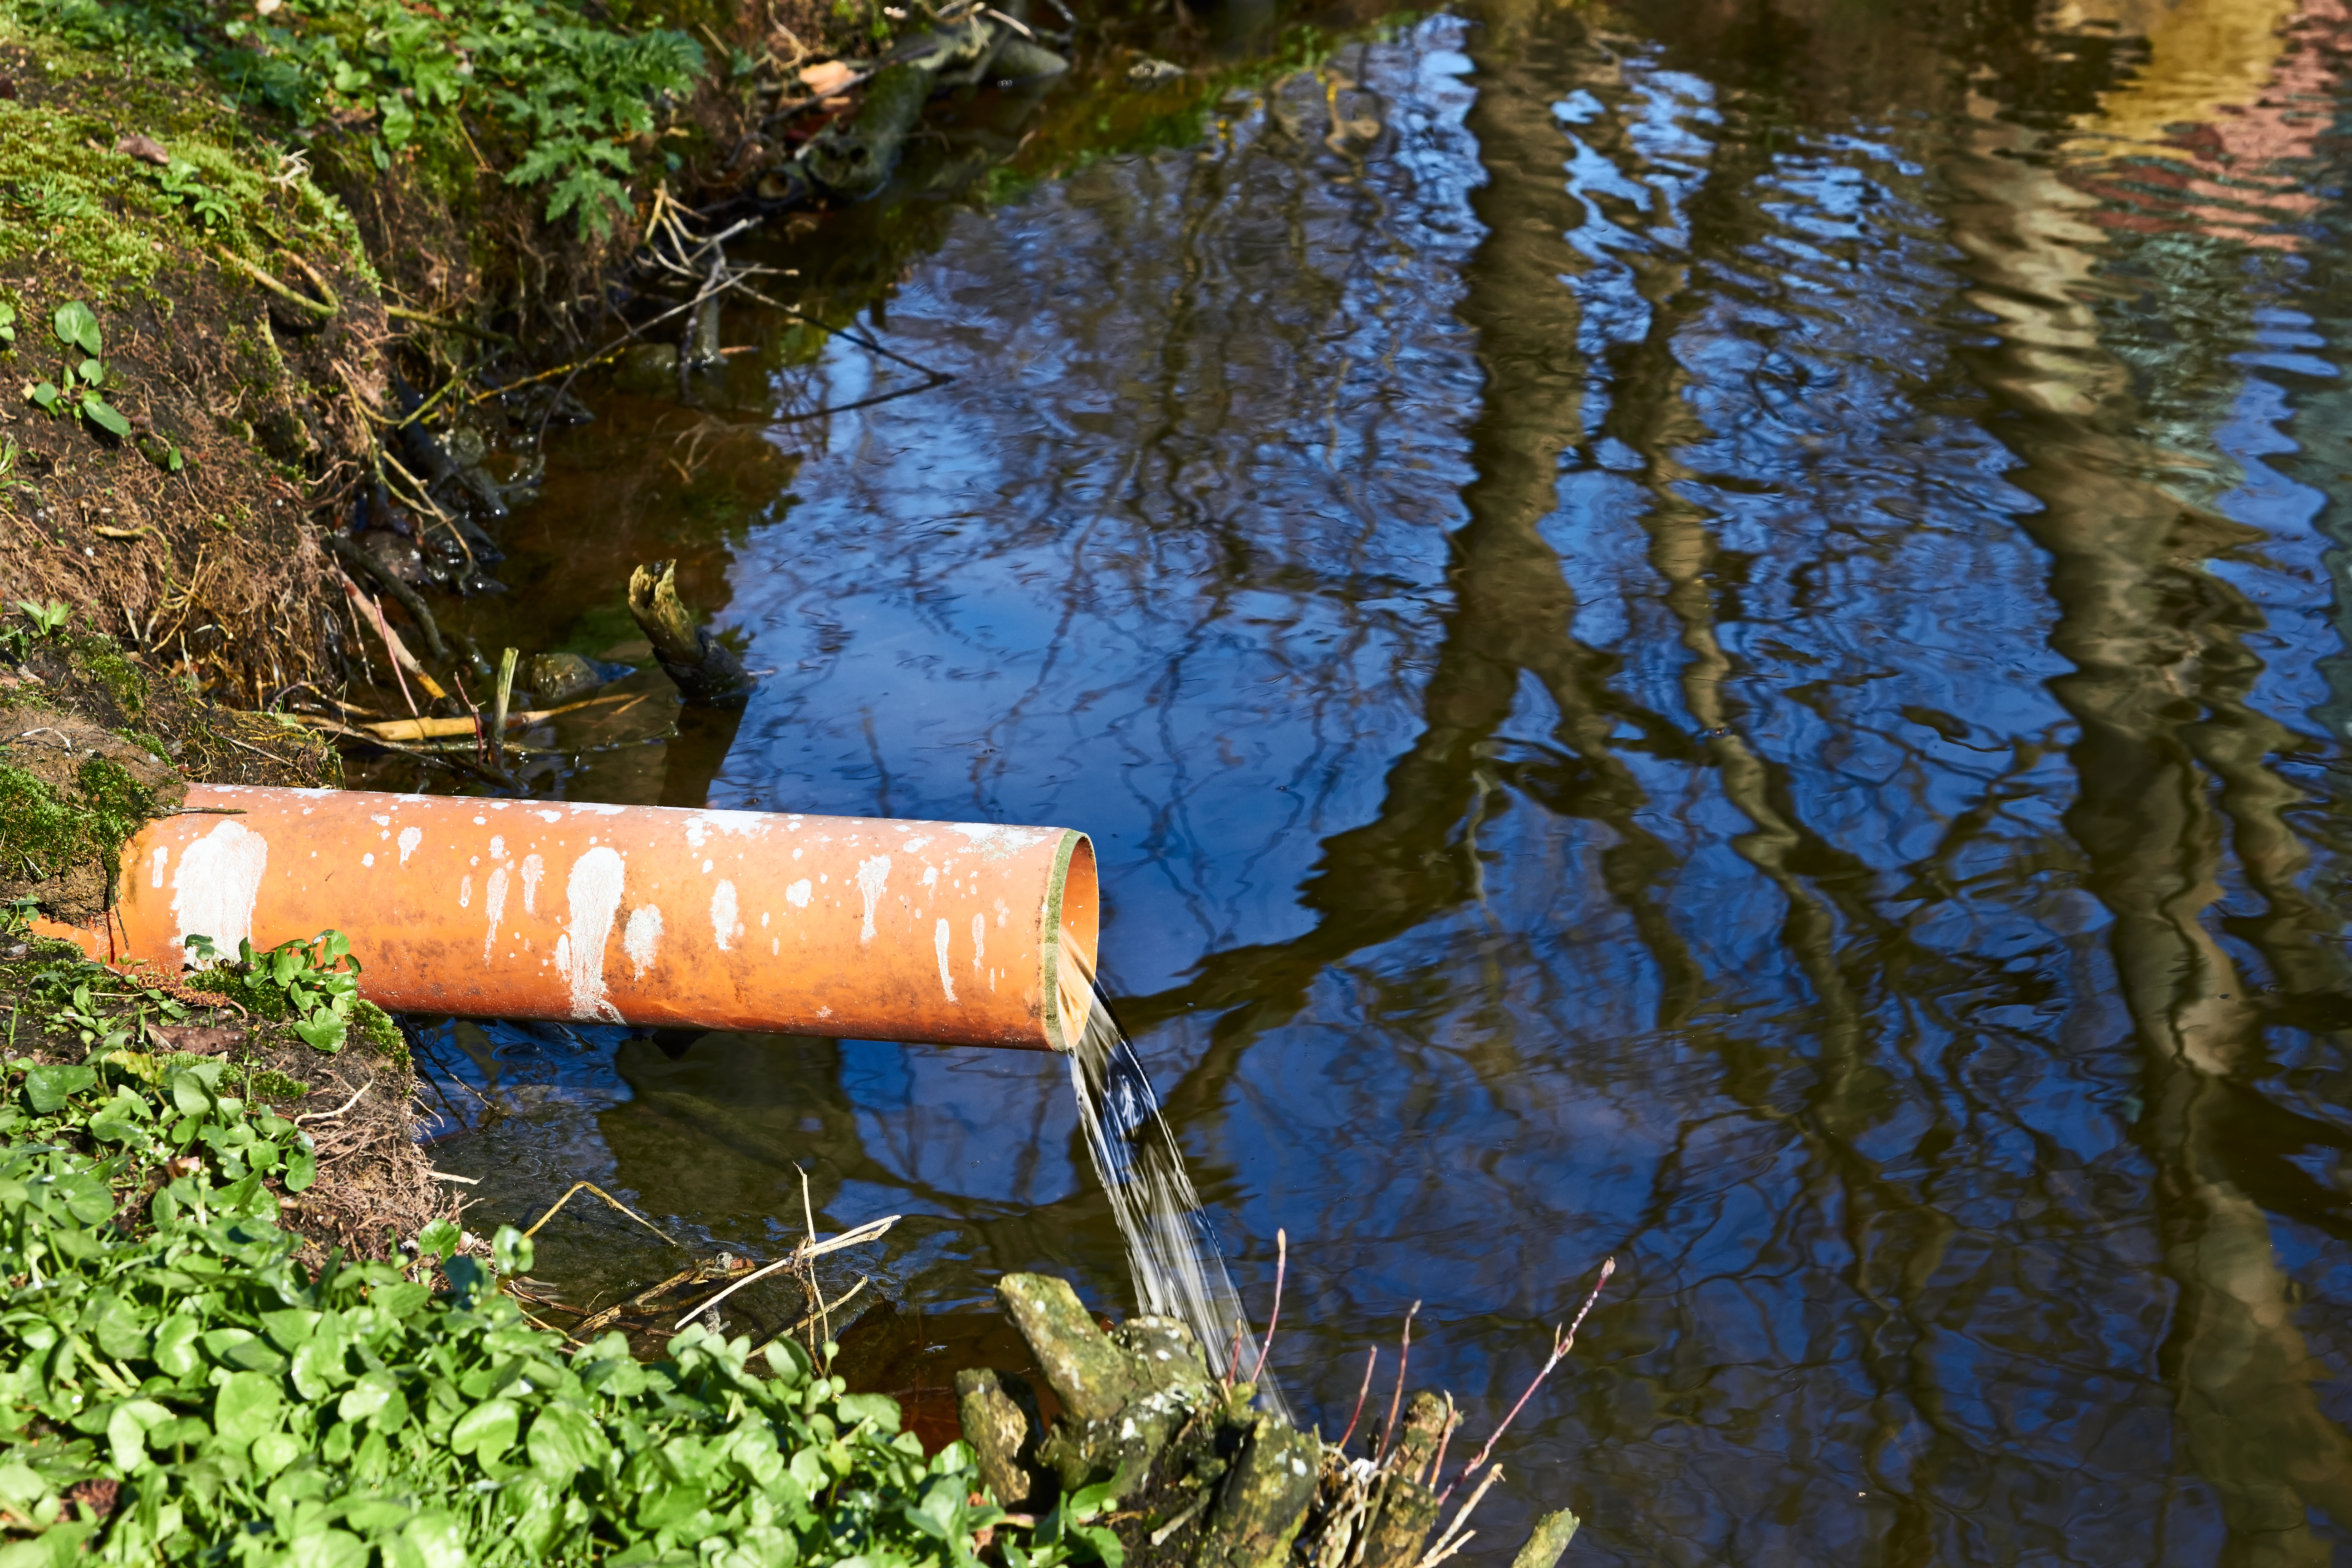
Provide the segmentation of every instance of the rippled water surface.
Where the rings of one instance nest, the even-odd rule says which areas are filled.
[[[1362,1362],[1418,1300],[1414,1378],[1455,1390],[1483,1438],[1609,1254],[1622,1265],[1569,1366],[1513,1429],[1475,1556],[1500,1563],[1538,1508],[1577,1508],[1576,1563],[2325,1563],[2352,1537],[2352,1000],[2347,943],[2347,12],[2339,0],[2081,0],[2068,6],[1496,3],[1398,26],[1201,46],[1155,129],[1090,132],[1061,99],[969,110],[971,138],[1052,134],[961,197],[912,195],[772,246],[793,300],[954,381],[845,413],[808,414],[921,384],[921,374],[771,310],[731,311],[730,378],[696,409],[617,389],[551,447],[548,497],[509,525],[509,616],[589,652],[630,635],[612,605],[627,562],[666,553],[772,673],[742,720],[594,756],[553,782],[576,797],[1066,824],[1095,835],[1107,893],[1103,964],[1260,1315],[1286,1227],[1291,1283],[1272,1361],[1302,1412],[1343,1424]],[[649,1041],[461,1026],[440,1046],[515,1114],[441,1147],[444,1167],[485,1175],[483,1215],[586,1176],[702,1237],[768,1252],[801,1230],[800,1165],[825,1229],[908,1214],[864,1271],[907,1310],[971,1308],[1002,1269],[1050,1267],[1125,1311],[1124,1264],[1052,1059],[864,1043],[710,1036],[673,1059]],[[568,1233],[651,1273],[611,1215]]]

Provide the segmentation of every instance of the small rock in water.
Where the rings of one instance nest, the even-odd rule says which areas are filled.
[[[677,346],[671,342],[636,344],[623,355],[617,367],[616,381],[623,390],[641,394],[656,394],[675,389],[677,368]]]
[[[372,529],[358,536],[357,542],[398,580],[414,586],[422,585],[433,580],[433,575],[416,542],[387,529]]]
[[[569,701],[625,674],[634,673],[629,666],[606,664],[570,652],[537,653],[528,662],[523,672],[525,681],[540,701],[551,705]]]

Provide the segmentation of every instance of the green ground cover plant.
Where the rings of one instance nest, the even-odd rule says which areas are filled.
[[[409,149],[469,169],[484,139],[495,144],[509,184],[546,189],[549,221],[572,217],[583,235],[609,233],[616,212],[625,208],[634,142],[656,130],[656,106],[688,94],[705,64],[702,47],[689,34],[658,26],[633,33],[559,0],[455,0],[433,9],[386,0],[284,0],[238,15],[190,0],[18,0],[25,19],[78,46],[136,58],[152,69],[184,75],[201,69],[242,105],[278,115],[306,143],[331,132],[352,138],[380,170]],[[168,167],[160,172],[161,187],[210,227],[200,171]]]
[[[227,995],[268,1020],[283,1023],[313,1050],[331,1054],[341,1049],[351,1027],[357,1026],[388,1054],[404,1049],[395,1026],[378,1009],[357,995],[357,981],[363,969],[342,932],[329,930],[306,942],[298,939],[258,952],[247,939],[240,942],[236,959],[226,959],[209,937],[194,934],[186,939],[190,958],[200,969],[188,982],[190,988]]]
[[[533,1322],[500,1283],[531,1266],[531,1242],[509,1227],[473,1247],[446,1220],[425,1226],[405,1263],[353,1261],[338,1252],[306,1268],[279,1209],[320,1177],[310,1135],[251,1093],[224,1061],[142,1050],[93,996],[83,1061],[0,1058],[0,1568],[65,1568],[73,1563],[186,1563],[403,1568],[533,1563],[693,1563],[725,1568],[855,1562],[871,1568],[971,1568],[992,1531],[1009,1568],[1057,1568],[1086,1539],[1047,1524],[1023,1544],[1009,1538],[961,1442],[928,1459],[887,1397],[856,1394],[788,1338],[760,1347],[689,1326],[654,1364],[636,1363],[618,1332],[583,1343]]]

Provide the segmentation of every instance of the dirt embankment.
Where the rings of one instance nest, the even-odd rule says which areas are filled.
[[[674,27],[620,5],[403,5],[393,0],[18,0],[0,5],[0,900],[23,914],[88,922],[111,903],[122,843],[145,820],[177,808],[187,782],[338,784],[333,745],[282,716],[289,703],[324,713],[413,642],[452,684],[488,674],[478,648],[445,647],[420,589],[495,593],[493,523],[529,489],[529,471],[483,462],[484,448],[580,416],[563,371],[650,307],[621,279],[650,222],[699,224],[676,195],[754,192],[779,149],[759,129],[835,29],[874,47],[889,28],[877,6],[709,6]],[[325,1235],[434,1207],[421,1161],[322,1162]],[[237,1047],[266,1078],[342,1080],[271,1062],[267,1028]],[[404,1139],[408,1091],[373,1072],[368,1103],[391,1098]],[[413,696],[446,716],[462,707],[425,674]],[[16,1023],[50,1016],[18,994]]]

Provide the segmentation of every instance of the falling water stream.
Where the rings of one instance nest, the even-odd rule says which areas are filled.
[[[541,731],[532,788],[575,799],[1073,826],[1093,837],[1104,894],[1101,987],[1133,1041],[1080,1075],[1048,1055],[458,1022],[423,1032],[449,1170],[489,1225],[593,1179],[698,1247],[773,1258],[801,1236],[803,1173],[822,1231],[906,1216],[827,1283],[863,1286],[873,1375],[935,1425],[952,1365],[1019,1356],[991,1295],[1006,1269],[1053,1270],[1109,1314],[1153,1302],[1205,1324],[1266,1319],[1284,1230],[1288,1281],[1267,1364],[1300,1418],[1334,1433],[1414,1301],[1413,1383],[1453,1390],[1478,1442],[1520,1394],[1606,1255],[1621,1267],[1567,1362],[1511,1428],[1471,1559],[1499,1563],[1535,1511],[1566,1503],[1587,1520],[1572,1563],[2326,1563],[2352,1543],[2352,12],[2339,0],[1978,0],[1967,5],[1494,0],[1397,18],[1227,0],[1141,42],[1174,76],[1106,47],[1052,89],[947,105],[891,195],[740,252],[793,276],[792,303],[923,368],[775,310],[729,307],[726,365],[682,405],[675,382],[589,385],[595,423],[549,435],[544,497],[499,526],[508,593],[448,606],[478,640],[637,662],[631,694]],[[685,596],[741,630],[763,686],[740,717],[679,713],[619,603],[630,565],[675,555]],[[663,1245],[609,1211],[573,1211],[541,1233],[541,1270],[583,1300],[667,1275]],[[744,1333],[796,1312],[752,1289],[728,1306]],[[448,788],[387,762],[366,783]]]
[[[1232,1380],[1246,1379],[1255,1370],[1252,1358],[1240,1354],[1250,1320],[1232,1284],[1213,1225],[1188,1171],[1176,1136],[1167,1123],[1148,1071],[1113,1014],[1113,999],[1100,989],[1093,957],[1063,940],[1063,1016],[1086,1019],[1067,1062],[1076,1115],[1096,1175],[1123,1238],[1137,1310],[1175,1319],[1190,1327],[1214,1374]],[[1268,1380],[1258,1389],[1259,1406],[1289,1414],[1277,1386]]]

